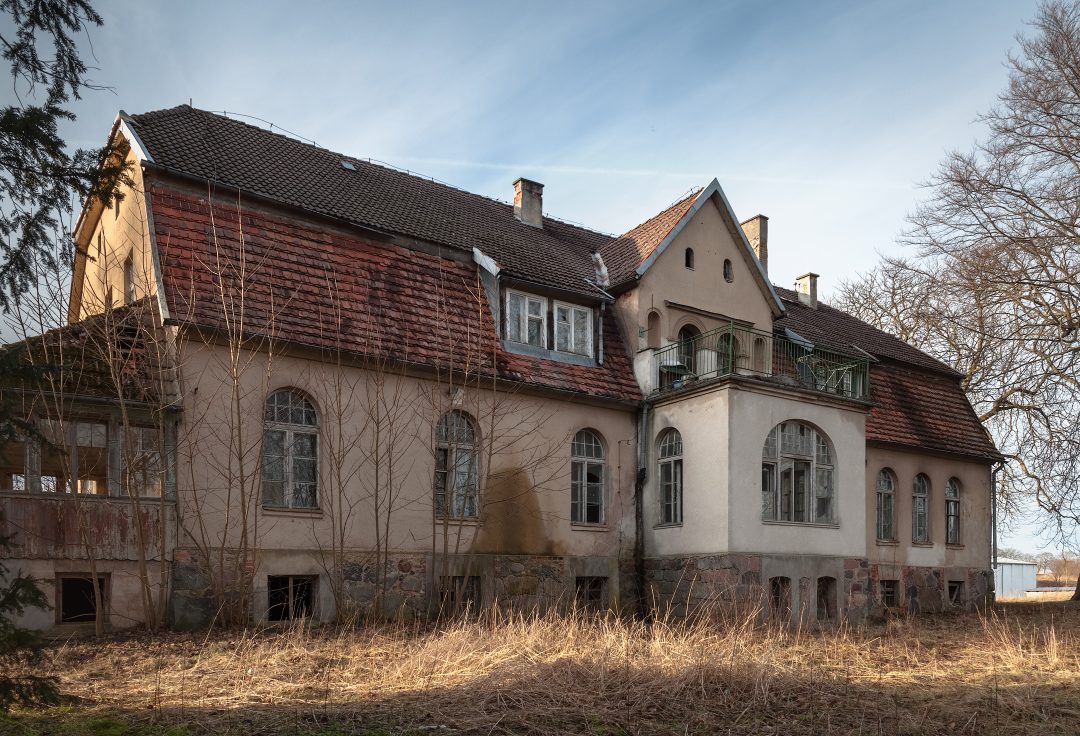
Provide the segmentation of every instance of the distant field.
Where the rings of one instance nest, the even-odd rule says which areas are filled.
[[[1073,603],[1006,603],[986,615],[941,615],[858,628],[795,632],[755,626],[752,619],[723,623],[638,623],[584,618],[494,619],[432,627],[386,626],[308,631],[300,629],[126,636],[54,644],[43,668],[59,677],[63,691],[77,700],[63,706],[0,716],[0,734],[194,735],[199,734],[567,734],[1076,734],[1080,725],[1080,608]]]

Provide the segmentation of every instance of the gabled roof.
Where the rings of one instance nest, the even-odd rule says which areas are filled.
[[[121,118],[150,166],[211,181],[315,214],[376,231],[413,238],[471,254],[475,247],[495,260],[507,275],[596,298],[599,292],[585,281],[596,277],[590,254],[612,240],[610,236],[545,216],[542,229],[523,224],[514,217],[512,205],[368,161],[340,154],[222,116],[185,105]]]
[[[730,234],[775,316],[783,314],[782,304],[746,237],[722,188],[714,178],[707,186],[691,193],[657,215],[620,236],[601,248],[601,252],[609,269],[614,290],[628,286],[645,273],[707,202],[713,201],[720,211]]]

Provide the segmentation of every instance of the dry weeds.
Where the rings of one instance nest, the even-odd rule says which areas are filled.
[[[812,733],[818,734],[1077,733],[1080,729],[1080,610],[1071,604],[1008,604],[987,615],[942,615],[865,628],[810,632],[761,627],[751,618],[732,623],[663,621],[652,624],[586,616],[526,618],[499,616],[432,627],[390,625],[306,631],[302,629],[130,636],[59,643],[50,649],[48,666],[79,704],[38,713],[20,713],[0,725],[14,733],[86,733],[112,723],[118,732],[190,734],[395,733],[557,734]]]

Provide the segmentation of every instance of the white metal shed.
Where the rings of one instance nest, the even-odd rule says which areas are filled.
[[[998,597],[1011,597],[1024,596],[1026,591],[1036,589],[1036,579],[1037,565],[1033,562],[999,557],[994,571],[995,581],[995,592]]]

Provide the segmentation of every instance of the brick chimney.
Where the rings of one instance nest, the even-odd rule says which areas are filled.
[[[809,272],[797,278],[796,283],[796,288],[799,300],[811,308],[816,309],[818,305],[817,291],[817,282],[819,275],[815,273]]]
[[[768,236],[768,217],[759,214],[740,224],[746,237],[754,251],[764,271],[768,274],[768,250],[767,246]]]
[[[514,216],[523,223],[535,227],[542,228],[542,199],[543,185],[537,182],[522,178],[518,178],[514,183]]]

